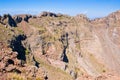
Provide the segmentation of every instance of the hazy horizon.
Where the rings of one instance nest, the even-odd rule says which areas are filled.
[[[36,15],[42,12],[43,11],[47,11],[56,13],[60,13],[69,15],[74,16],[78,14],[86,14],[87,16],[87,17],[91,18],[95,18],[107,16],[107,15],[120,9],[119,5],[120,3],[120,1],[118,0],[91,0],[92,1],[88,0],[83,0],[85,1],[81,0],[77,1],[69,0],[70,1],[66,0],[67,1],[61,0],[42,0],[38,1],[40,0],[35,1],[31,0],[14,0],[8,1],[10,0],[5,0],[0,2],[0,15],[2,15],[6,13],[13,14],[11,15],[22,14],[31,14]]]

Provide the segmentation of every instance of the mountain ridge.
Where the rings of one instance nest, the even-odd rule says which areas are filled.
[[[120,40],[120,11],[116,11],[105,17],[92,20],[91,20],[84,15],[82,14],[74,16],[70,16],[62,14],[57,14],[50,12],[44,12],[39,15],[31,15],[26,14],[11,16],[10,14],[6,14],[2,16],[0,16],[0,48],[1,57],[0,64],[1,64],[0,69],[1,79],[3,78],[8,79],[3,76],[7,75],[9,79],[18,78],[25,80],[29,79],[38,80],[78,80],[82,79],[95,80],[114,80],[114,79],[118,80],[120,79],[119,75],[120,75]],[[12,63],[16,63],[19,62],[18,64],[14,64]],[[10,54],[11,51],[13,55]],[[10,75],[14,75],[15,76],[10,76]],[[28,73],[24,73],[24,71],[26,72]],[[15,51],[16,55],[14,54]],[[11,57],[14,56],[15,55],[15,57]],[[8,54],[6,55],[3,54]]]

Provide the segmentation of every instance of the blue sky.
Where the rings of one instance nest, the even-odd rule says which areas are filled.
[[[90,18],[102,17],[107,15],[112,12],[116,11],[120,9],[120,0],[0,0],[0,15],[4,14],[5,13],[9,13],[13,15],[16,14],[28,13],[31,14],[38,14],[43,11],[49,11],[57,13],[61,13],[70,15],[74,15],[82,13],[87,15]]]

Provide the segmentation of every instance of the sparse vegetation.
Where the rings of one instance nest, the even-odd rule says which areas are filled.
[[[39,77],[37,78],[35,79],[37,80],[44,80],[44,79]]]
[[[11,78],[9,79],[16,80],[24,80],[23,76],[20,75],[15,73],[9,74],[12,76],[8,76]]]
[[[25,55],[29,55],[30,52],[27,48],[25,51]]]
[[[101,73],[107,72],[106,71],[105,66],[101,63],[97,61],[97,60],[94,56],[93,54],[88,54],[90,55],[89,58],[93,66],[95,67],[96,71],[100,72]]]
[[[14,18],[11,16],[13,22],[11,22],[9,22],[8,18],[3,19],[5,20],[0,20],[0,63],[1,65],[0,70],[0,74],[4,76],[8,74],[9,78],[15,80],[44,80],[45,76],[50,80],[54,78],[56,80],[73,80],[74,78],[83,77],[89,79],[89,75],[92,76],[97,76],[100,74],[107,74],[110,68],[111,69],[116,70],[114,71],[119,72],[119,64],[118,64],[120,61],[118,56],[120,51],[118,47],[119,39],[119,23],[118,19],[115,18],[115,24],[114,21],[114,16],[116,15],[111,15],[113,16],[109,18],[109,16],[101,19],[91,20],[90,20],[86,17],[84,15],[76,16],[71,16],[63,15],[58,17],[57,14],[49,12],[45,12],[47,13],[42,14],[42,16],[37,16],[34,19],[32,15],[20,15],[14,16]],[[117,35],[117,37],[116,37],[112,37],[115,32],[115,36]],[[14,22],[16,22],[14,25],[13,21]],[[112,60],[112,62],[108,61]],[[3,17],[7,17],[7,14],[6,16]],[[10,48],[11,50],[7,49]],[[17,26],[15,26],[16,23]],[[110,20],[113,19],[112,21]],[[116,54],[113,53],[115,52]]]

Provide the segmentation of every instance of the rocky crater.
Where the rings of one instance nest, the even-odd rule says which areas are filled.
[[[11,79],[20,80],[119,80],[120,78],[120,27],[120,11],[116,11],[105,17],[92,20],[88,18],[83,14],[82,14],[75,16],[71,16],[62,14],[58,14],[50,12],[43,12],[38,15],[34,15],[24,14],[11,16],[10,14],[6,14],[2,16],[0,16],[0,65],[0,79],[3,80]]]

